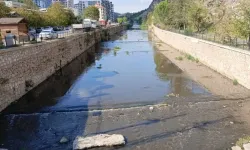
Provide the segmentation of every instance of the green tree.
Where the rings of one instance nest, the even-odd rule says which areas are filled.
[[[0,2],[0,18],[5,17],[9,14],[10,10],[10,8],[6,6],[5,5],[3,2]]]
[[[188,14],[189,20],[188,18],[189,23],[197,32],[201,32],[207,30],[213,24],[212,19],[209,14],[209,12],[207,8],[205,6],[203,1],[201,0],[195,0],[191,5],[189,9]]]
[[[168,8],[168,2],[169,1],[165,0],[161,2],[157,5],[155,7],[153,15],[154,15],[155,23],[159,23],[165,25],[167,25],[168,11],[169,13]]]
[[[24,8],[17,8],[12,10],[16,11],[16,12],[21,16],[25,18],[28,22],[28,25],[31,27],[39,27],[43,25],[42,22],[43,24],[43,22],[40,12],[32,10],[28,10]]]
[[[237,36],[248,39],[248,45],[250,50],[250,1],[248,0],[242,0],[238,3],[240,4],[237,6],[233,20],[233,24],[234,26],[233,31]]]
[[[122,19],[123,19],[123,23],[127,23],[128,21],[127,17],[124,16]]]
[[[121,24],[123,23],[123,18],[117,18],[117,22]]]
[[[83,18],[86,18],[95,20],[99,20],[99,12],[98,8],[97,8],[94,6],[90,6],[86,8],[83,15]]]
[[[48,8],[48,10],[44,17],[45,17],[46,23],[52,26],[66,26],[70,24],[72,20],[70,19],[72,19],[69,15],[68,10],[65,10],[63,5],[61,3],[57,2],[53,4],[52,5],[52,6]]]

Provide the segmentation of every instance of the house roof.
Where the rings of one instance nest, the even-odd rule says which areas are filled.
[[[21,22],[24,18],[0,18],[0,24],[17,24]]]

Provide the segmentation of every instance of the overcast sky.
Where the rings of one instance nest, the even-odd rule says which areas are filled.
[[[121,13],[130,12],[137,12],[144,9],[148,8],[148,7],[152,1],[153,0],[109,0],[113,2],[114,6],[115,12]],[[76,4],[79,0],[74,0]]]

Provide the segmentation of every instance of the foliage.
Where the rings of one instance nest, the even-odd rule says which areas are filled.
[[[117,18],[117,22],[121,24],[122,22],[123,24],[123,18]]]
[[[189,9],[188,14],[189,19],[188,19],[190,24],[197,32],[201,32],[206,30],[212,25],[210,16],[209,15],[208,9],[204,6],[203,2],[199,0],[196,0],[191,6]]]
[[[61,3],[57,2],[51,5],[51,7],[49,7],[47,12],[44,17],[45,17],[46,23],[52,26],[66,26],[72,23],[72,17],[73,19],[72,15],[73,13],[69,10],[64,9],[64,7]]]
[[[43,26],[43,18],[42,18],[40,13],[38,11],[32,10],[28,10],[24,8],[17,8],[12,10],[16,11],[20,16],[21,16],[25,18],[28,22],[28,25],[32,27],[39,27]]]
[[[233,80],[233,85],[238,85],[238,80],[236,79]]]
[[[117,22],[121,24],[123,23],[124,24],[128,23],[128,21],[127,17],[123,16],[125,17],[121,17],[117,18]]]
[[[10,8],[6,6],[5,5],[3,2],[0,2],[0,18],[5,17],[9,14],[10,10]]]
[[[98,8],[97,8],[94,6],[91,6],[87,7],[84,11],[83,18],[86,18],[95,20],[99,20],[99,12]]]
[[[161,2],[157,5],[156,6],[154,10],[154,14],[153,12],[155,23],[160,23],[166,25],[167,25],[168,15],[169,15],[168,12],[169,12],[168,9],[168,1],[166,0]]]

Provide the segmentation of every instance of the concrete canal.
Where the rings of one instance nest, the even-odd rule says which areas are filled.
[[[1,115],[0,122],[0,148],[17,149],[24,150],[47,149],[72,149],[72,142],[77,135],[90,135],[98,133],[116,133],[123,134],[127,139],[127,144],[120,149],[222,149],[230,147],[232,143],[247,132],[246,123],[239,120],[233,115],[236,111],[231,107],[245,99],[236,102],[228,100],[221,101],[221,97],[219,97],[201,84],[196,82],[166,57],[163,54],[157,47],[158,42],[152,40],[146,31],[134,30],[129,30],[109,41],[101,43],[92,47],[30,92],[4,110]],[[66,137],[70,141],[63,144],[59,142],[62,137]],[[153,105],[154,110],[148,110],[149,105]]]

